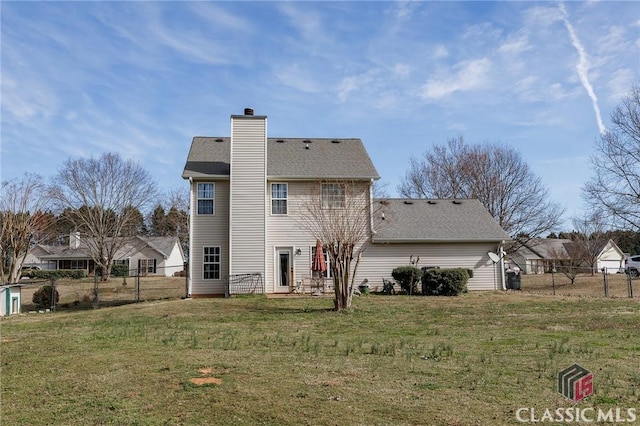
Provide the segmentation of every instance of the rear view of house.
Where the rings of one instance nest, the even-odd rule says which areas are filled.
[[[360,213],[367,217],[369,237],[356,278],[357,282],[382,283],[382,278],[389,277],[393,268],[408,264],[410,254],[424,257],[421,265],[436,264],[442,267],[463,267],[475,270],[469,289],[494,289],[503,287],[488,252],[499,252],[503,241],[509,238],[477,200],[440,200],[429,203],[425,200],[373,200],[371,184],[380,177],[361,140],[356,138],[285,138],[267,137],[267,116],[256,115],[248,107],[242,115],[231,115],[230,136],[193,138],[182,177],[190,181],[190,253],[189,294],[193,297],[225,296],[230,284],[245,281],[256,291],[270,293],[288,293],[310,279],[312,259],[317,239],[304,226],[305,205],[313,191],[320,187],[322,209],[340,209],[345,207],[348,196],[358,198],[365,207]],[[386,218],[379,217],[380,202],[385,202]]]

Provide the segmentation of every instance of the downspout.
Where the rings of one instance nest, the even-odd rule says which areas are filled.
[[[376,232],[374,228],[374,216],[373,218],[374,212],[373,187],[374,181],[374,180],[373,177],[370,181],[369,193],[370,213],[370,226],[372,238],[376,233]]]
[[[500,258],[499,264],[500,266],[500,278],[501,282],[502,290],[505,291],[507,290],[505,278],[504,258],[506,254],[503,249],[505,241],[501,241],[498,248],[498,254]]]
[[[189,298],[192,296],[192,279],[193,257],[193,253],[194,253],[192,244],[193,240],[193,225],[194,221],[192,216],[194,213],[194,206],[192,205],[193,197],[193,178],[189,176],[189,182],[190,186],[189,191],[189,258],[187,276],[187,293],[185,296]]]

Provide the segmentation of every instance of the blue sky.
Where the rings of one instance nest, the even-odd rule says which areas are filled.
[[[1,180],[19,177],[29,170],[50,178],[68,158],[114,152],[140,161],[165,190],[187,186],[180,178],[192,136],[229,136],[229,117],[251,106],[257,114],[268,116],[269,137],[361,137],[391,196],[406,172],[408,159],[461,134],[468,143],[496,142],[515,147],[550,189],[552,199],[567,208],[567,218],[582,211],[581,187],[591,175],[588,159],[600,132],[609,125],[609,115],[635,82],[640,81],[640,7],[632,2],[148,2],[1,2]]]

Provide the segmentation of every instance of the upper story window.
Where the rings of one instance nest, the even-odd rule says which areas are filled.
[[[330,183],[326,183],[322,185],[322,208],[326,209],[339,208],[345,208],[345,184]]]
[[[288,183],[271,183],[271,213],[274,215],[286,215],[287,213]]]
[[[197,183],[197,214],[202,215],[213,215],[215,210],[214,207],[215,185],[214,183]]]

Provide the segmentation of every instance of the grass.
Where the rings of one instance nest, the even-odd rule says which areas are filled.
[[[261,296],[249,297],[161,301],[92,310],[14,316],[0,320],[2,344],[1,372],[2,423],[14,425],[48,424],[231,425],[341,424],[402,425],[487,425],[516,424],[515,413],[519,407],[534,407],[541,410],[573,405],[556,392],[556,373],[576,362],[594,373],[595,392],[578,406],[603,408],[640,407],[640,300],[548,296],[514,292],[483,292],[448,298],[368,295],[355,299],[353,311],[341,313],[331,312],[332,300],[323,298],[270,299]],[[210,378],[211,384],[195,384],[191,380]]]

